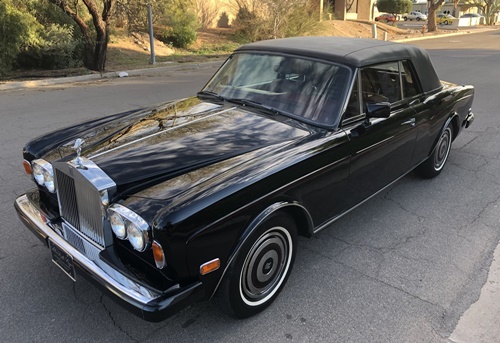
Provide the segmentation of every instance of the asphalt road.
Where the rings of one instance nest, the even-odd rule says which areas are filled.
[[[32,182],[23,174],[21,148],[27,140],[45,132],[85,120],[147,104],[194,94],[214,71],[214,67],[166,72],[154,75],[50,87],[15,90],[0,92],[0,305],[0,342],[15,342],[277,342],[447,342],[463,313],[477,301],[486,282],[495,249],[500,239],[499,211],[500,199],[500,112],[498,104],[500,73],[500,31],[422,41],[412,43],[427,48],[442,79],[462,84],[469,83],[476,86],[474,109],[477,121],[454,142],[448,163],[440,177],[424,181],[411,173],[386,191],[344,217],[311,239],[300,239],[296,263],[288,283],[279,297],[268,310],[247,320],[236,320],[222,314],[213,302],[197,304],[161,323],[147,323],[123,310],[82,278],[75,284],[50,262],[49,252],[18,220],[13,207],[14,198],[32,186]]]

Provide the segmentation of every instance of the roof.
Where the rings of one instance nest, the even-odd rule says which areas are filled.
[[[430,91],[441,87],[441,83],[433,67],[429,57],[426,51],[415,46],[381,40],[339,37],[293,37],[280,39],[261,41],[245,45],[237,49],[236,52],[249,51],[262,51],[276,53],[283,53],[321,59],[333,62],[347,65],[354,68],[358,68],[370,65],[392,61],[403,60],[411,60],[419,76],[424,91]]]

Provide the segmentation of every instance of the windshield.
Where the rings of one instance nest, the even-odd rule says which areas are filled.
[[[202,91],[220,96],[228,101],[235,100],[248,100],[274,109],[282,113],[296,116],[325,125],[332,125],[338,121],[350,76],[349,69],[342,66],[294,57],[249,53],[240,53],[232,56],[205,87]]]

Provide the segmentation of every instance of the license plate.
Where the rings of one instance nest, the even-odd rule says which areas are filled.
[[[74,281],[76,281],[76,275],[73,261],[73,257],[67,253],[62,249],[53,243],[49,238],[48,244],[49,242],[49,248],[51,252],[52,260],[58,267]]]

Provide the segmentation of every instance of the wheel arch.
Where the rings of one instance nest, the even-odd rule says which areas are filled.
[[[269,206],[255,217],[246,228],[236,246],[231,253],[223,272],[220,277],[210,297],[211,299],[217,291],[229,268],[234,261],[246,241],[251,235],[268,217],[277,212],[283,212],[292,218],[295,222],[297,226],[297,233],[302,236],[311,237],[313,233],[314,229],[312,218],[306,208],[297,202],[292,202],[280,201],[282,202],[277,202]]]
[[[458,134],[459,126],[459,118],[458,113],[454,112],[450,114],[450,115],[441,128],[432,146],[432,148],[429,154],[430,157],[436,148],[439,140],[439,139],[449,125],[451,125],[453,133],[452,141],[455,139]]]
[[[450,117],[449,122],[446,123],[452,123],[453,135],[452,139],[454,140],[457,136],[459,134],[460,126],[460,119],[458,113],[454,112]],[[446,126],[442,129],[442,130],[441,134],[443,132]]]

